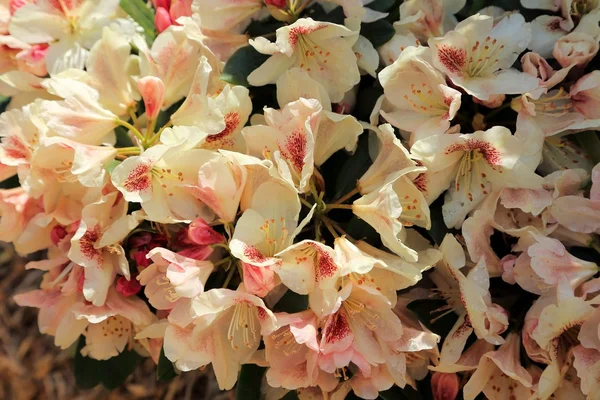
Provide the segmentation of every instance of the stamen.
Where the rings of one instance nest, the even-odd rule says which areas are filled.
[[[231,343],[232,348],[235,350],[239,349],[238,343],[242,343],[245,347],[250,348],[254,347],[258,341],[257,328],[256,324],[257,314],[255,307],[253,305],[246,302],[240,302],[235,307],[228,331],[228,338]]]

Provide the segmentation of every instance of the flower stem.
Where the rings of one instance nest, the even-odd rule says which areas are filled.
[[[353,206],[352,205],[342,204],[327,204],[326,207],[326,211],[328,211],[332,209],[348,209],[352,210]]]
[[[140,143],[144,143],[145,138],[144,137],[139,130],[132,125],[127,122],[120,119],[116,119],[115,122],[116,124],[124,127],[130,130],[137,138],[140,142]]]
[[[334,238],[338,238],[339,236],[338,234],[332,225],[329,219],[327,218],[322,218],[322,220],[325,225]]]
[[[353,196],[359,193],[359,188],[357,187],[351,191],[340,198],[333,203],[334,204],[339,204],[343,203],[349,199]]]
[[[314,206],[308,202],[308,201],[303,198],[299,197],[302,204],[309,208],[310,209]]]
[[[230,264],[228,274],[225,281],[222,286],[223,288],[227,288],[237,268]],[[231,261],[231,260],[232,259],[228,260]]]

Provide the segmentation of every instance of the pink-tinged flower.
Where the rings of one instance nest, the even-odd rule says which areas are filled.
[[[40,44],[51,43],[46,56],[46,68],[52,75],[70,68],[83,69],[89,49],[101,36],[103,27],[116,19],[119,6],[116,0],[97,2],[90,0],[66,2],[55,2],[47,0],[40,0],[34,3],[30,3],[17,9],[11,19],[9,29],[11,35],[29,44]]]
[[[574,65],[570,65],[557,71],[555,71],[541,55],[533,52],[528,52],[521,59],[521,63],[523,71],[539,79],[539,87],[529,94],[536,100],[541,95],[546,93],[556,85],[564,80],[571,69]]]
[[[598,380],[598,376],[600,376],[600,351],[586,348],[580,345],[575,347],[573,350],[573,355],[574,357],[573,364],[581,381],[581,392],[591,398],[600,392],[600,383]]]
[[[44,133],[43,124],[39,117],[37,105],[32,104],[21,109],[22,110],[14,109],[3,112],[0,116],[0,135],[1,139],[0,148],[0,161],[3,165],[16,167],[23,166],[28,166],[31,162],[31,158],[34,151],[38,146],[40,140]]]
[[[182,256],[163,248],[155,248],[146,255],[152,260],[152,264],[139,273],[137,279],[144,288],[144,293],[153,307],[160,310],[170,310],[181,302],[186,302],[203,292],[206,281],[213,270],[213,264],[209,261],[199,261]]]
[[[456,114],[461,105],[461,93],[446,85],[445,77],[431,66],[431,50],[426,47],[407,47],[394,63],[380,72],[379,77],[384,90],[385,98],[381,114],[389,122],[400,129],[411,133],[410,144],[426,136],[445,133],[450,127],[450,122]]]
[[[337,295],[337,280],[340,276],[340,267],[334,249],[321,243],[310,240],[304,240],[298,243],[291,245],[277,254],[278,263],[273,269],[286,287],[299,294],[308,294],[311,308],[318,316],[329,313]]]
[[[518,138],[512,135],[508,129],[497,126],[485,131],[479,131],[468,135],[454,134],[429,137],[416,142],[411,149],[413,156],[422,162],[427,169],[426,177],[434,183],[427,186],[433,191],[428,195],[434,199],[445,189],[449,188],[442,211],[445,223],[449,227],[460,227],[467,214],[475,208],[489,193],[505,188],[539,188],[544,180],[534,172],[535,167],[520,160],[528,147]]]
[[[425,168],[418,168],[415,161],[411,160],[409,152],[395,135],[393,128],[388,124],[384,124],[376,128],[370,128],[376,133],[378,140],[377,152],[372,164],[369,168],[358,181],[358,186],[362,194],[367,194],[376,190],[382,186],[409,172],[424,172]]]
[[[111,175],[113,185],[121,192],[127,201],[140,203],[150,220],[163,222],[172,221],[183,221],[190,222],[196,218],[200,217],[207,221],[212,221],[213,215],[207,206],[198,201],[190,189],[197,182],[199,168],[215,156],[211,151],[192,148],[207,136],[196,128],[176,127],[164,131],[162,135],[170,137],[170,144],[161,144],[152,147],[143,152],[140,156],[130,157],[125,160],[114,169]]]
[[[566,281],[574,288],[575,288],[595,275],[600,268],[594,263],[579,259],[568,253],[563,244],[558,240],[531,233],[537,243],[532,244],[527,250],[527,254],[531,257],[530,264],[533,271],[547,284],[551,286],[555,286],[562,280]]]
[[[489,274],[483,259],[465,274],[460,270],[466,266],[466,258],[463,248],[451,234],[447,234],[440,247],[443,257],[443,261],[437,264],[434,271],[430,276],[436,285],[439,295],[447,301],[447,312],[453,311],[460,316],[442,345],[441,356],[445,363],[454,364],[459,358],[470,335],[474,332],[478,338],[496,345],[504,343],[504,339],[500,335],[508,326],[508,316],[506,311],[500,306],[492,302],[489,290]]]
[[[165,332],[164,345],[165,356],[184,372],[199,368],[212,363],[219,387],[223,390],[231,389],[235,384],[241,364],[248,362],[258,348],[262,336],[267,336],[277,328],[275,315],[265,305],[261,299],[246,292],[241,288],[236,291],[225,289],[213,289],[203,293],[193,299],[189,313],[193,321],[191,325],[179,326],[171,313],[169,317],[170,323]]]
[[[575,26],[577,20],[580,26],[585,20],[590,19],[597,24],[599,16],[597,12],[600,6],[594,1],[589,1],[585,0],[581,1],[575,0],[521,0],[521,4],[526,8],[548,10],[554,12],[560,11],[561,16],[558,24],[564,31],[571,31]]]
[[[36,44],[19,52],[16,56],[17,65],[19,70],[31,73],[37,76],[44,77],[49,73],[46,69],[45,57],[48,50],[48,44]]]
[[[520,356],[520,338],[518,334],[510,333],[503,344],[496,350],[483,355],[476,370],[464,387],[464,394],[465,400],[474,400],[482,391],[488,399],[495,400],[507,399],[512,397],[517,399],[528,398],[534,394],[532,377],[526,369],[521,365]]]
[[[83,293],[86,299],[96,306],[102,306],[105,302],[108,291],[118,273],[130,279],[129,265],[120,242],[140,223],[138,217],[134,215],[127,215],[127,202],[123,200],[118,192],[112,192],[97,202],[88,205],[82,209],[82,218],[77,231],[71,240],[71,246],[68,256],[72,261],[84,267],[84,276]]]
[[[273,43],[260,37],[249,42],[260,53],[272,55],[269,59],[248,76],[249,83],[254,86],[262,86],[274,82],[287,70],[294,67],[299,67],[305,70],[311,77],[324,86],[332,102],[337,102],[341,100],[346,92],[359,82],[360,76],[356,57],[352,48],[358,37],[357,33],[343,26],[327,22],[315,21],[310,18],[301,18],[291,25],[277,29],[277,42]]]
[[[511,14],[494,23],[494,17],[477,14],[460,22],[453,31],[440,38],[431,38],[428,42],[433,51],[433,65],[448,76],[453,83],[462,88],[469,94],[481,100],[488,100],[492,95],[525,93],[537,88],[537,80],[529,75],[510,68],[518,56],[527,46],[531,39],[531,32],[522,15],[518,14]]]
[[[396,33],[388,42],[378,48],[377,50],[380,56],[380,59],[386,67],[394,63],[405,49],[409,47],[422,45],[413,33],[402,34]]]
[[[301,206],[294,189],[282,181],[270,181],[259,186],[253,197],[251,205],[237,221],[233,237],[229,245],[232,254],[243,263],[255,268],[272,268],[281,263],[276,256],[291,245],[295,237],[309,219],[311,215],[298,227],[298,219]],[[260,278],[255,288],[261,288],[258,284],[262,281],[269,284],[263,289],[272,288],[274,284],[271,273],[255,271],[247,266],[247,271],[256,274],[255,278]]]
[[[137,86],[144,101],[145,107],[146,115],[149,120],[153,120],[157,117],[164,102],[165,90],[165,86],[161,79],[153,76],[147,76],[139,79],[137,82]]]
[[[249,147],[249,154],[256,156],[262,156],[267,159],[271,159],[277,168],[278,175],[287,182],[297,188],[298,192],[303,193],[309,190],[309,183],[314,171],[315,162],[314,158],[315,140],[315,132],[318,128],[320,120],[319,115],[323,109],[317,100],[301,99],[287,105],[283,110],[265,109],[265,117],[267,125],[255,125],[244,129],[243,134]]]
[[[322,331],[320,346],[321,355],[318,360],[320,368],[327,372],[332,373],[337,369],[347,367],[352,361],[364,375],[368,376],[372,367],[384,364],[388,361],[380,343],[396,342],[402,338],[402,325],[398,317],[393,312],[387,299],[375,290],[364,287],[359,287],[351,283],[347,283],[338,294],[335,307],[325,321]]]
[[[456,373],[449,373],[433,372],[431,379],[431,387],[434,400],[453,400],[457,397],[459,390],[459,379]]]
[[[574,329],[580,326],[592,316],[595,310],[591,303],[582,298],[574,295],[573,290],[566,280],[561,280],[554,290],[548,291],[536,300],[526,315],[523,330],[523,345],[529,357],[535,361],[547,364],[539,380],[538,391],[540,397],[547,398],[556,391],[566,371],[569,350],[574,346],[576,333]]]
[[[479,362],[484,354],[494,350],[494,345],[482,339],[478,339],[466,350],[462,351],[462,353],[454,354],[454,352],[445,352],[440,355],[439,362],[434,361],[435,365],[429,367],[429,370],[446,373],[453,373],[467,371],[472,371],[477,369]]]
[[[463,8],[466,2],[465,0],[429,0],[425,1],[413,0],[404,1],[400,6],[400,20],[394,23],[396,30],[403,33],[409,32],[413,34],[420,40],[426,42],[429,38],[441,36],[449,30],[453,29],[456,25],[457,21],[454,15]]]
[[[164,102],[163,107],[168,107],[186,96],[194,79],[199,60],[204,56],[211,60],[215,58],[207,47],[201,43],[188,37],[184,27],[173,25],[158,35],[150,49],[144,48],[140,49],[140,76],[153,76],[161,79],[165,87]]]
[[[317,362],[319,353],[318,334],[318,319],[312,311],[308,310],[296,314],[278,313],[274,315],[277,321],[277,329],[264,338],[265,346],[265,359],[270,364],[265,376],[270,387],[280,387],[291,390],[318,385],[319,375],[324,373],[318,368]]]
[[[213,70],[206,57],[202,57],[187,96],[180,108],[170,117],[174,125],[193,126],[197,127],[209,134],[201,147],[208,149],[223,149],[236,151],[246,153],[246,144],[241,133],[252,111],[252,106],[248,89],[241,86],[224,85],[218,78],[218,70]]]
[[[233,222],[238,214],[238,208],[251,198],[257,184],[261,184],[270,179],[269,174],[270,162],[253,157],[238,153],[221,150],[219,153],[215,153],[213,158],[201,166],[198,171],[198,180],[190,186],[191,193],[209,207],[222,221]]]
[[[562,17],[553,15],[541,15],[533,20],[530,24],[532,36],[531,40],[527,47],[544,58],[551,58],[556,42],[569,33],[567,30],[563,29],[564,20]]]
[[[575,232],[590,233],[600,233],[600,219],[599,215],[600,209],[600,163],[592,169],[592,186],[590,192],[590,198],[588,199],[578,195],[569,195],[560,197],[555,199],[550,210],[552,217],[561,225]]]
[[[192,9],[194,13],[199,15],[201,22],[203,28],[216,31],[230,31],[244,29],[246,25],[250,22],[252,16],[263,7],[263,0],[227,0],[216,2],[208,2],[201,0],[194,0],[192,4]]]
[[[26,228],[27,225],[34,216],[43,210],[42,206],[39,201],[31,198],[22,187],[17,188],[0,190],[0,239],[4,242],[12,242],[16,241]],[[47,240],[43,242],[47,243]]]

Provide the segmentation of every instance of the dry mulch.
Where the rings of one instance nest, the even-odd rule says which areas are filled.
[[[57,400],[72,399],[76,400],[99,399],[115,400],[128,399],[160,399],[171,400],[206,399],[225,400],[234,398],[233,392],[220,392],[210,368],[185,373],[167,382],[157,382],[156,377],[156,367],[150,358],[145,360],[119,389],[109,391],[99,386],[89,390],[80,390],[76,387],[72,363],[73,349],[61,350],[54,346],[52,337],[40,334],[37,324],[37,309],[18,307],[12,298],[15,294],[38,288],[43,272],[34,270],[25,271],[24,266],[28,260],[19,257],[10,246],[0,242],[0,399],[11,400]]]

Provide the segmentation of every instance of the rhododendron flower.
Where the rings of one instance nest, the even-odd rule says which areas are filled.
[[[152,264],[142,271],[137,278],[144,287],[144,292],[153,307],[160,310],[168,310],[173,308],[180,299],[191,299],[203,292],[205,283],[213,269],[213,264],[209,261],[199,261],[181,256],[163,248],[156,248],[147,253],[147,258],[152,259]]]
[[[103,27],[115,19],[118,8],[118,1],[114,0],[103,1],[98,3],[91,0],[72,2],[54,2],[47,0],[40,0],[33,3],[27,4],[17,9],[11,19],[9,30],[11,35],[29,44],[51,43],[46,56],[46,62],[47,70],[54,74],[69,68],[83,69],[90,48],[100,38]]]
[[[531,38],[531,33],[523,17],[519,14],[513,14],[505,17],[499,22],[494,25],[494,18],[488,16],[477,14],[466,19],[458,24],[454,30],[449,32],[441,38],[431,38],[428,42],[433,51],[433,65],[446,74],[454,84],[462,88],[468,93],[481,100],[488,100],[491,96],[499,94],[515,94],[529,92],[537,87],[537,81],[527,74],[522,73],[510,68],[519,55],[527,46]]]
[[[263,7],[263,0],[229,0],[214,2],[207,2],[203,0],[193,0],[192,7],[193,12],[199,15],[202,27],[206,29],[217,31],[228,31],[238,29],[244,29],[252,16]]]
[[[358,37],[357,33],[343,26],[327,22],[315,21],[310,18],[301,18],[293,24],[277,29],[277,43],[272,43],[263,38],[251,39],[250,44],[263,54],[271,54],[270,58],[248,76],[249,83],[255,86],[260,86],[270,83],[274,83],[288,68],[299,67],[307,71],[310,76],[324,86],[333,103],[339,101],[343,98],[344,93],[353,87],[360,79],[356,56],[351,48]]]
[[[241,288],[236,291],[225,289],[214,289],[201,294],[193,299],[190,312],[193,324],[182,327],[172,322],[165,330],[164,348],[165,354],[181,371],[187,371],[212,363],[219,387],[223,390],[230,389],[236,382],[240,365],[248,361],[258,348],[261,336],[271,334],[277,328],[275,316],[265,305],[261,299],[245,292]]]
[[[425,42],[432,37],[442,36],[446,32],[456,27],[457,21],[454,15],[466,5],[466,0],[431,0],[425,1],[409,0],[404,2],[400,6],[400,20],[394,23],[396,30],[402,32],[408,31],[415,35],[418,39]]]
[[[440,296],[448,302],[447,310],[455,312],[460,316],[445,340],[441,352],[441,356],[446,363],[455,363],[459,358],[470,335],[474,332],[478,338],[483,339],[493,344],[501,344],[505,341],[500,335],[508,326],[508,318],[505,310],[499,305],[492,303],[489,291],[489,275],[483,259],[465,275],[460,270],[466,266],[465,252],[452,234],[447,234],[439,248],[443,255],[443,261],[437,265],[431,277],[436,285]]]
[[[428,169],[426,177],[436,183],[432,190],[438,189],[436,194],[429,192],[431,185],[427,187],[429,197],[436,198],[438,194],[450,185],[443,208],[444,220],[448,227],[458,227],[469,212],[491,192],[505,187],[520,188],[540,188],[543,179],[535,174],[532,168],[519,160],[525,148],[519,139],[512,135],[508,129],[497,126],[484,132],[480,131],[467,135],[453,134],[429,137],[418,141],[411,149],[412,154]]]
[[[71,240],[71,246],[68,256],[74,262],[84,267],[84,274],[83,293],[87,300],[98,306],[102,306],[105,302],[109,287],[118,273],[129,279],[130,275],[129,266],[123,249],[120,243],[139,222],[136,216],[127,214],[127,203],[120,197],[118,192],[114,192],[107,195],[98,202],[86,206],[82,211],[82,219],[75,235]]]
[[[402,130],[411,132],[411,144],[426,136],[444,133],[450,126],[450,122],[454,117],[460,107],[461,94],[456,90],[447,86],[443,75],[434,69],[431,65],[431,49],[424,47],[409,47],[403,51],[398,59],[391,65],[380,72],[379,77],[384,90],[385,100],[390,106],[384,105],[381,113],[384,118],[395,126]]]

